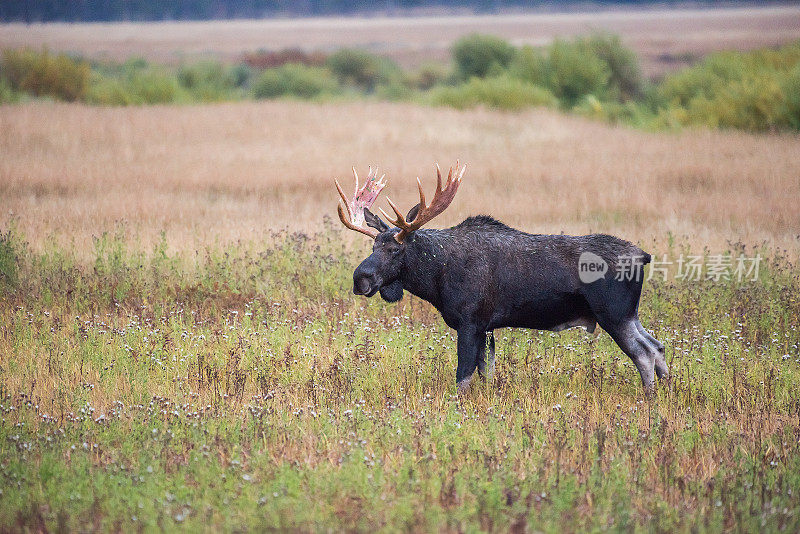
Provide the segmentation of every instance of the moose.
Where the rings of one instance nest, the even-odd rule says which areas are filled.
[[[418,177],[419,201],[405,216],[387,196],[394,218],[379,210],[391,225],[369,210],[386,184],[385,177],[370,169],[366,182],[360,189],[358,175],[353,167],[356,185],[353,199],[349,201],[337,179],[335,185],[344,204],[338,204],[338,215],[344,226],[374,239],[373,251],[353,272],[353,293],[370,297],[378,292],[386,302],[398,302],[406,291],[429,302],[440,312],[446,324],[457,332],[457,357],[456,386],[460,393],[467,389],[476,370],[483,378],[492,372],[494,363],[494,328],[515,327],[556,331],[581,326],[593,333],[598,324],[607,332],[638,369],[645,392],[650,394],[655,384],[655,375],[661,380],[669,377],[664,346],[643,327],[638,317],[638,308],[643,282],[643,270],[651,256],[631,243],[610,235],[596,234],[582,236],[529,234],[512,228],[489,216],[471,216],[456,226],[444,229],[425,229],[421,228],[450,206],[467,169],[456,162],[443,185],[441,171],[437,165],[437,188],[429,205]]]

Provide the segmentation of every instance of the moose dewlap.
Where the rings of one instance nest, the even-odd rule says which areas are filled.
[[[369,210],[387,183],[371,169],[362,188],[354,168],[355,190],[352,200],[348,200],[337,180],[336,186],[344,204],[338,206],[339,217],[347,228],[363,233],[374,240],[373,251],[355,270],[353,276],[353,293],[370,297],[379,291],[383,299],[390,302],[401,300],[404,290],[431,303],[441,314],[446,324],[457,332],[458,364],[456,374],[458,390],[464,391],[476,370],[482,377],[490,372],[494,362],[494,337],[486,335],[497,328],[517,327],[557,331],[581,325],[592,332],[598,323],[631,359],[639,371],[645,391],[653,390],[656,375],[660,380],[668,376],[663,345],[644,328],[637,317],[642,286],[644,265],[650,261],[650,255],[631,243],[609,235],[595,234],[580,236],[531,234],[511,228],[489,216],[472,216],[454,227],[443,229],[422,229],[424,225],[448,208],[462,181],[465,170],[457,162],[444,183],[437,164],[437,188],[429,205],[418,177],[420,202],[404,216],[395,204],[387,198],[395,219],[380,211],[393,227]]]

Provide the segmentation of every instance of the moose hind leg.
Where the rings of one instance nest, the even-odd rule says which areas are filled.
[[[456,373],[457,388],[459,393],[467,392],[473,375],[478,365],[479,359],[483,358],[483,354],[486,344],[486,333],[470,326],[465,328],[458,329],[457,349],[458,361]]]
[[[487,332],[486,339],[485,349],[481,351],[478,356],[478,362],[477,369],[480,376],[486,379],[490,379],[493,376],[495,364],[495,341],[493,332]]]
[[[669,372],[665,357],[665,349],[662,343],[652,336],[642,325],[637,317],[636,322],[637,328],[641,335],[647,340],[655,354],[655,372],[659,380],[665,380],[669,378]]]
[[[637,320],[633,319],[608,328],[602,326],[611,336],[617,344],[631,359],[639,372],[645,392],[649,393],[654,389],[655,377],[656,351],[651,347],[650,343],[639,331],[636,325]]]

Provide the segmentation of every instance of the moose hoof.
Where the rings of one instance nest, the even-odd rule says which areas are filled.
[[[457,382],[457,393],[460,395],[466,394],[469,390],[472,379],[472,375]]]

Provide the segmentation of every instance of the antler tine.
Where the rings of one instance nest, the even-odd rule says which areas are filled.
[[[338,181],[335,178],[335,185],[348,213],[348,219],[352,219],[352,214],[349,207],[349,202]],[[355,169],[353,169],[354,175],[355,173]],[[357,174],[356,179],[357,181]]]
[[[337,210],[340,220],[343,224],[347,228],[361,233],[375,239],[379,233],[377,231],[364,228],[355,225],[349,222],[345,216],[344,211],[341,204],[337,204]]]
[[[417,179],[420,196],[420,206],[413,221],[406,221],[397,207],[387,198],[391,207],[397,216],[397,220],[392,221],[383,210],[381,210],[385,217],[401,230],[395,235],[395,239],[402,243],[408,234],[418,229],[444,211],[452,201],[463,178],[464,171],[457,161],[455,169],[450,167],[446,183],[442,187],[442,179],[441,170],[438,164],[436,165],[437,175],[437,187],[430,205],[426,204],[425,196],[419,178]]]
[[[420,209],[423,209],[427,207],[427,206],[423,189],[421,185],[421,182],[419,177],[417,177],[418,188],[419,192],[420,200]]]
[[[402,213],[397,206],[393,203],[389,197],[387,197],[387,201],[395,213],[396,215],[396,220],[392,223],[402,229],[408,226]],[[380,210],[383,214],[386,219],[392,220],[381,208]]]
[[[402,230],[404,222],[400,218],[392,219],[392,217],[387,214],[383,209],[384,208],[379,208],[379,210],[384,217],[388,221],[395,226],[396,226]]]

